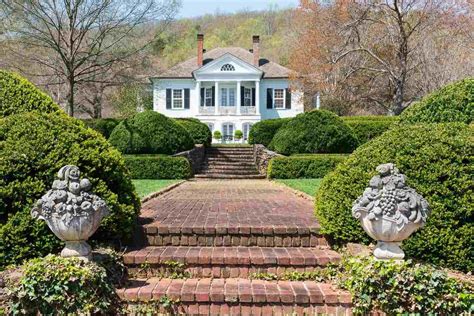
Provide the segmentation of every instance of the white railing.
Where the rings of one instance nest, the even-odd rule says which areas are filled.
[[[254,106],[243,106],[239,109],[241,110],[241,114],[256,114],[256,107]]]
[[[204,114],[211,115],[215,113],[215,107],[213,106],[205,106],[207,107],[200,106],[199,111],[200,114]]]
[[[231,114],[235,114],[237,113],[236,108],[235,106],[230,107],[228,106],[224,107],[219,107],[218,111],[220,115],[221,114],[226,115]]]
[[[219,106],[217,115],[235,115],[238,113],[237,108],[237,106]],[[205,106],[207,107],[200,106],[199,109],[199,114],[206,115],[212,115],[216,114],[215,111],[215,107],[213,106]],[[256,114],[256,107],[254,106],[243,106],[241,107],[240,108],[240,115]]]

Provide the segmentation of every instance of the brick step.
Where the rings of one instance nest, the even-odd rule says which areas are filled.
[[[194,176],[195,178],[206,179],[265,179],[266,177],[267,176],[257,174],[249,175],[244,175],[228,174],[213,173],[209,174],[197,174]]]
[[[206,149],[206,152],[243,152],[248,153],[246,152],[252,153],[254,152],[252,147],[237,147],[233,148],[219,147],[211,147]]]
[[[254,172],[255,174],[256,170],[256,167],[253,165],[211,165],[205,164],[207,165],[203,165],[202,168],[204,170],[208,169],[219,170],[249,170]]]
[[[235,152],[231,153],[211,152],[210,153],[206,153],[206,156],[211,157],[243,157],[247,158],[250,157],[254,158],[253,153],[239,153]]]
[[[253,162],[239,162],[219,161],[205,161],[202,166],[223,166],[242,167],[251,167],[255,168],[255,163]]]
[[[203,168],[205,169],[201,169],[200,174],[207,174],[232,175],[259,175],[256,169],[228,169],[208,168]]]
[[[181,247],[170,246],[166,247],[147,247],[127,252],[123,257],[130,273],[134,274],[143,272],[143,264],[147,262],[146,276],[165,275],[168,269],[165,261],[176,261],[185,264],[186,270],[192,277],[234,278],[239,277],[245,278],[254,273],[271,273],[281,275],[282,273],[295,271],[306,272],[313,271],[330,263],[336,263],[340,261],[340,255],[336,252],[329,249],[319,248],[252,247]]]
[[[247,157],[243,158],[243,157],[238,158],[228,157],[218,156],[220,157],[206,157],[205,161],[211,161],[230,162],[241,162],[254,163],[254,161],[253,157]]]
[[[314,315],[318,314],[335,315],[351,315],[352,299],[348,292],[337,289],[332,285],[327,283],[317,283],[313,281],[273,281],[253,280],[237,278],[233,279],[212,279],[208,278],[200,279],[167,279],[151,278],[142,280],[138,279],[131,280],[127,287],[117,290],[118,297],[132,304],[144,304],[151,301],[156,301],[165,296],[172,300],[179,301],[176,305],[172,306],[172,312],[164,306],[161,312],[191,315],[302,315]]]

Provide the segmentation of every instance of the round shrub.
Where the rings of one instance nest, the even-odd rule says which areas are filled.
[[[26,263],[23,268],[23,274],[18,283],[11,285],[12,290],[9,296],[10,301],[9,308],[11,314],[42,315],[78,315],[113,314],[119,305],[119,301],[116,295],[114,287],[109,281],[105,269],[93,263],[88,263],[76,258],[64,258],[52,255],[46,257],[33,259]]]
[[[249,144],[261,144],[268,147],[274,136],[279,129],[287,122],[292,118],[281,118],[279,119],[272,119],[260,121],[253,125],[249,133]]]
[[[322,110],[315,110],[307,113],[300,114],[285,124],[278,130],[270,144],[269,148],[281,154],[286,155],[308,153],[345,153],[350,152],[357,147],[357,140],[352,130],[336,115],[328,111]]]
[[[28,112],[34,110],[44,113],[59,112],[61,111],[58,105],[53,102],[52,98],[47,95],[37,88],[27,80],[17,74],[11,72],[0,70],[0,117],[3,117],[18,113]]]
[[[429,203],[432,211],[425,227],[418,231],[403,243],[403,248],[409,257],[419,258],[433,263],[471,272],[474,268],[472,236],[474,236],[473,216],[474,208],[474,183],[472,179],[472,173],[474,146],[474,127],[460,123],[434,124],[399,126],[386,132],[379,137],[360,147],[346,160],[337,166],[334,172],[325,177],[316,196],[316,214],[322,226],[321,232],[339,243],[352,242],[370,242],[369,236],[363,231],[358,221],[351,216],[351,208],[353,201],[362,194],[372,176],[376,174],[375,168],[382,163],[394,163],[407,178],[408,185],[416,189]]]
[[[121,154],[96,132],[87,128],[78,120],[62,115],[32,112],[9,116],[0,120],[0,169],[2,173],[0,180],[0,221],[5,222],[10,214],[24,213],[24,218],[20,215],[12,217],[6,225],[14,226],[11,221],[21,223],[21,227],[16,226],[12,229],[0,229],[0,255],[13,263],[29,256],[48,253],[54,245],[43,244],[30,235],[29,226],[35,227],[38,235],[52,235],[46,225],[36,223],[27,215],[32,206],[51,186],[58,170],[66,164],[78,165],[84,176],[91,180],[94,193],[105,199],[112,213],[105,218],[94,239],[120,238],[130,236],[138,213],[140,204]],[[16,246],[20,247],[24,246],[31,250],[15,253],[9,251]]]
[[[197,119],[189,118],[182,119],[176,119],[177,123],[183,127],[191,136],[195,144],[202,144],[206,146],[210,146],[212,139],[212,134],[208,126]]]
[[[405,110],[402,114],[400,118],[401,123],[437,123],[460,122],[468,124],[474,122],[474,78],[468,78],[446,86],[424,97],[421,101],[414,104]]]
[[[179,124],[174,120],[154,111],[146,111],[136,114],[132,117],[120,123],[113,131],[108,141],[123,153],[130,154],[173,154],[191,149],[194,145],[193,140],[188,132]]]
[[[103,119],[86,119],[82,120],[85,124],[87,126],[97,131],[103,135],[106,139],[108,139],[113,130],[121,121],[120,119],[109,118],[105,118]]]

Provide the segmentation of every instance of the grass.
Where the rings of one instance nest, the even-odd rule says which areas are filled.
[[[314,197],[321,183],[322,179],[275,179],[276,182],[281,183],[299,191],[301,191],[313,197]]]
[[[178,182],[182,180],[155,180],[141,179],[139,180],[132,180],[133,183],[140,198],[142,198],[152,193],[157,192],[166,187],[170,185]]]

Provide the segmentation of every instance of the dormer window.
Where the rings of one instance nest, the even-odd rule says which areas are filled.
[[[233,65],[229,64],[226,64],[221,67],[221,71],[225,72],[228,71],[235,71],[235,67]]]

